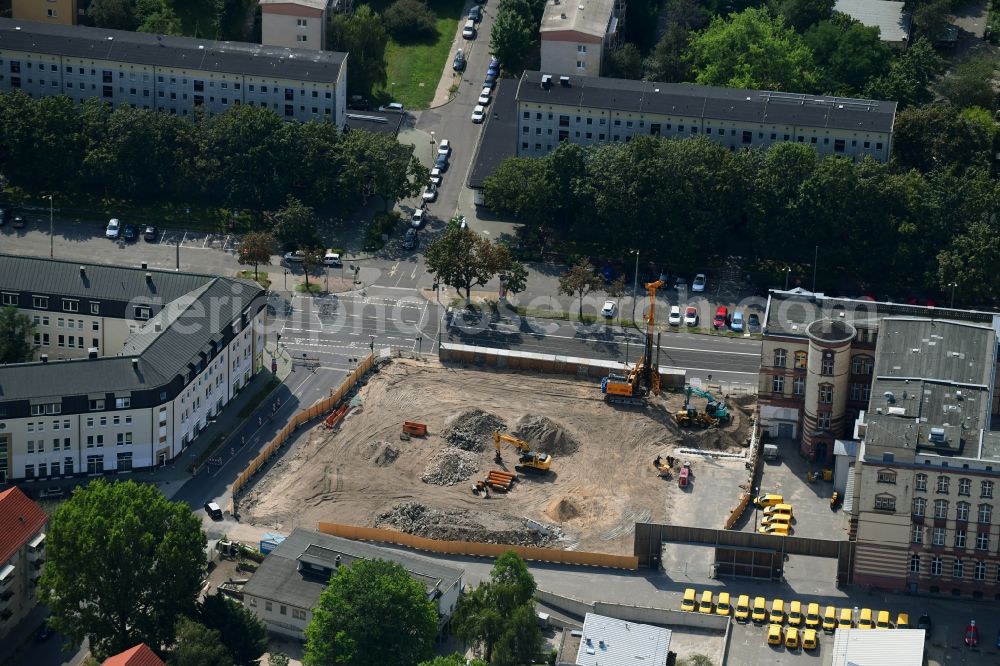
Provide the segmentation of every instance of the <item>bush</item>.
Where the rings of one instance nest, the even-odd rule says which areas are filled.
[[[421,0],[397,0],[383,12],[383,22],[386,29],[396,42],[403,43],[421,41],[437,37],[436,16],[426,3]]]

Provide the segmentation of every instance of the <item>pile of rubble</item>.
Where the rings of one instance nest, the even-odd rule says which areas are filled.
[[[451,445],[467,451],[483,451],[491,438],[494,431],[506,429],[506,424],[500,417],[479,409],[473,409],[464,412],[456,417],[448,426],[444,434],[446,439]]]
[[[390,510],[377,516],[374,523],[376,527],[392,528],[402,532],[432,539],[531,546],[545,546],[559,536],[554,532],[510,515],[493,512],[477,512],[459,509],[434,509],[415,502],[408,502],[397,505]]]
[[[514,434],[529,443],[533,449],[543,452],[556,455],[567,455],[575,453],[580,447],[579,441],[568,431],[558,423],[544,416],[528,414],[522,417],[514,426]]]
[[[450,448],[445,448],[436,453],[429,461],[421,478],[423,482],[436,485],[449,486],[467,480],[479,470],[478,456],[466,451]]]

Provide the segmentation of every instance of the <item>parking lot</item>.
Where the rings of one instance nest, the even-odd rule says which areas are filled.
[[[767,644],[767,624],[761,625],[733,622],[729,653],[730,657],[729,663],[752,664],[809,664],[818,665],[830,662],[824,659],[824,652],[832,651],[834,636],[821,631],[817,632],[818,642],[816,649],[807,651],[800,648],[792,649],[781,646]]]

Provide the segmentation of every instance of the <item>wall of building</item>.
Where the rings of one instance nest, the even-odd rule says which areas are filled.
[[[12,0],[11,7],[11,18],[67,25],[76,25],[78,13],[77,0]]]
[[[325,23],[325,12],[290,3],[277,5],[263,5],[261,18],[262,44],[292,48],[302,48],[320,50],[324,49]]]
[[[244,605],[252,611],[265,625],[269,631],[299,640],[304,640],[304,631],[310,620],[312,613],[310,609],[293,606],[255,597],[247,596],[244,600]]]
[[[599,76],[604,55],[602,39],[574,31],[542,32],[540,43],[540,69],[548,74]]]
[[[35,548],[29,544],[46,531],[48,525],[44,525],[38,532],[34,533],[20,549],[6,562],[0,562],[0,572],[8,565],[14,565],[14,570],[6,578],[0,581],[0,612],[8,611],[12,614],[6,621],[0,622],[0,643],[4,642],[10,633],[31,611],[37,603],[36,588],[36,580],[41,574],[41,569],[35,567],[35,561],[44,560],[45,550],[44,541]],[[9,599],[2,598],[7,592],[12,593]],[[9,640],[18,640],[23,637],[17,636]]]

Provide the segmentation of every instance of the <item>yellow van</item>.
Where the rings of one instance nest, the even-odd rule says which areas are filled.
[[[750,601],[748,595],[743,594],[739,596],[736,604],[734,616],[737,621],[742,622],[746,622],[749,620],[750,610]]]
[[[820,623],[820,612],[818,603],[808,603],[805,619],[805,624],[807,628],[816,629]]]
[[[801,607],[801,603],[797,600],[792,600],[789,605],[788,616],[788,622],[790,626],[796,627],[801,625],[803,619]]]
[[[763,623],[766,619],[767,616],[765,604],[766,605],[765,597],[758,596],[754,598],[752,613],[751,617],[753,622],[758,623]]]
[[[825,607],[822,622],[822,627],[824,631],[833,632],[837,627],[836,607],[832,606]]]
[[[804,650],[812,650],[816,648],[818,643],[816,630],[812,629],[807,629],[803,631],[802,642],[802,646]]]
[[[711,591],[707,590],[702,592],[702,594],[698,609],[699,613],[711,614],[714,608],[713,599],[713,595]]]
[[[851,608],[841,608],[837,628],[853,628],[853,614]]]
[[[784,499],[782,495],[774,494],[766,494],[761,496],[754,498],[753,503],[760,508],[767,507],[783,503]]]
[[[893,629],[892,625],[890,621],[890,617],[889,612],[884,610],[880,610],[877,614],[876,618],[876,629]]]
[[[694,612],[696,608],[696,591],[692,588],[687,588],[684,592],[681,606],[681,610],[687,612]]]
[[[716,606],[715,613],[718,615],[730,616],[732,609],[730,599],[730,593],[726,592],[720,592]]]
[[[781,625],[772,624],[768,627],[767,642],[770,645],[781,645],[783,638]]]
[[[778,513],[783,513],[791,515],[793,511],[792,505],[784,503],[771,505],[764,508],[763,512],[765,516],[772,515]]]
[[[872,617],[872,610],[867,608],[861,608],[857,624],[857,628],[862,629],[872,629],[874,625]]]
[[[762,534],[776,535],[779,536],[788,536],[791,527],[785,523],[776,523],[760,527],[758,532]]]
[[[774,599],[771,603],[771,607],[768,620],[771,624],[782,624],[784,621],[784,602],[780,599]]]
[[[765,527],[771,525],[781,524],[786,525],[790,524],[791,520],[791,516],[788,514],[773,514],[764,516],[761,521],[761,527]]]
[[[799,645],[799,634],[798,629],[794,627],[790,627],[786,632],[785,641],[785,647],[788,649],[796,649]]]
[[[897,616],[895,626],[896,629],[909,629],[909,622],[908,613],[900,612]]]

